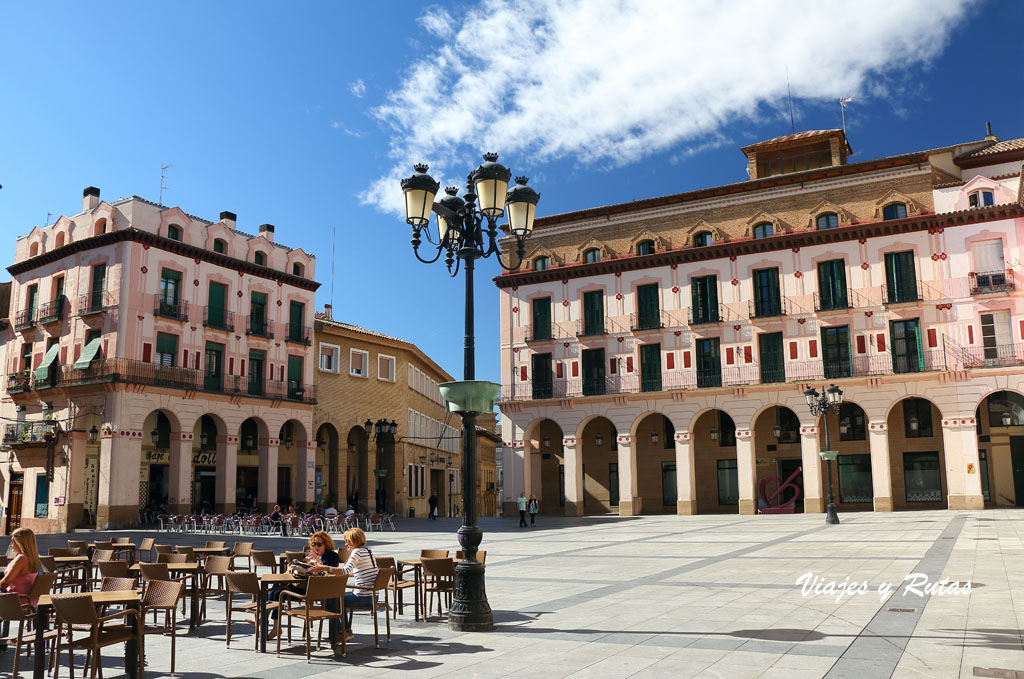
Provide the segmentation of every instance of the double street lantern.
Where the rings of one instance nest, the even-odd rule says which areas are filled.
[[[527,177],[516,177],[514,187],[508,189],[512,173],[498,162],[498,154],[486,153],[482,164],[469,174],[463,196],[459,197],[457,187],[448,187],[440,201],[434,201],[441,185],[428,174],[426,165],[415,164],[416,173],[401,182],[405,198],[406,221],[412,228],[412,246],[417,260],[429,264],[437,261],[443,256],[449,275],[455,277],[461,265],[465,270],[465,325],[464,380],[441,386],[449,411],[459,414],[463,422],[462,494],[464,501],[463,524],[457,533],[465,558],[456,566],[454,596],[449,612],[449,628],[459,631],[487,631],[493,629],[493,616],[486,597],[483,565],[476,559],[483,532],[476,524],[476,417],[493,409],[493,402],[500,388],[497,384],[475,380],[475,347],[473,274],[476,260],[494,255],[502,267],[512,271],[519,268],[525,256],[525,242],[532,232],[539,194],[527,185]],[[515,257],[503,262],[498,241],[498,218],[507,214],[507,229],[515,241]],[[424,237],[436,250],[425,257],[419,253]],[[437,229],[435,234],[430,229],[431,211],[437,215]]]
[[[826,510],[826,524],[840,524],[834,500],[834,496],[832,472],[832,462],[837,456],[837,451],[832,450],[829,442],[828,413],[832,412],[838,416],[842,405],[843,393],[840,388],[833,384],[827,389],[823,388],[821,395],[813,388],[809,388],[804,392],[806,402],[813,417],[817,417],[820,413],[824,418],[825,442],[825,449],[818,454],[827,464],[828,488],[828,504]]]

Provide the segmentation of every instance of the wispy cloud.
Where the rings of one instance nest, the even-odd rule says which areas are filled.
[[[343,127],[343,123],[340,121],[332,121],[329,126],[333,129],[340,129]]]
[[[363,200],[387,211],[402,213],[402,201],[396,180],[411,173],[411,162],[426,160],[439,180],[447,169],[474,164],[479,149],[528,154],[534,164],[569,156],[600,167],[631,164],[653,153],[669,151],[677,161],[722,143],[722,127],[737,120],[778,115],[787,94],[786,67],[795,98],[821,103],[869,90],[878,79],[934,59],[944,48],[950,32],[975,0],[867,0],[857,3],[835,0],[791,0],[785,3],[737,2],[652,3],[645,0],[487,0],[455,19],[441,8],[427,9],[418,22],[439,41],[410,67],[399,87],[372,114],[393,132],[390,151],[396,165],[362,194]]]
[[[350,93],[357,98],[364,98],[366,91],[366,86],[363,80],[360,78],[350,84],[349,89]]]

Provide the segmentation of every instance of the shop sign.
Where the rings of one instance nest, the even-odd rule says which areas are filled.
[[[194,453],[192,459],[193,465],[208,466],[214,466],[216,463],[216,451],[201,451]]]
[[[169,450],[148,450],[143,453],[143,461],[152,464],[169,464],[171,459]],[[209,466],[214,466],[216,463],[216,451],[197,451],[192,454],[192,465]],[[254,456],[257,460],[259,456]]]
[[[168,464],[170,461],[170,454],[169,450],[148,450],[143,453],[143,459],[145,462],[157,464]]]

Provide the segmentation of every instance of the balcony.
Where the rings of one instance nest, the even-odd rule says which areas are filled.
[[[659,330],[665,328],[668,324],[667,313],[663,310],[653,309],[643,312],[630,314],[630,330],[634,332],[638,331],[653,330]]]
[[[583,321],[577,321],[576,337],[595,337],[607,334],[606,325],[606,319],[603,318],[598,321],[593,321],[589,322]]]
[[[3,444],[8,446],[30,444],[42,444],[46,441],[45,437],[48,430],[52,423],[43,421],[35,421],[27,422],[7,423],[4,426],[3,439]]]
[[[188,302],[166,300],[158,296],[154,301],[154,316],[164,318],[180,321],[189,321],[189,312]]]
[[[688,310],[688,322],[690,326],[701,325],[716,324],[722,322],[725,317],[724,311],[721,304],[711,306],[694,308],[690,307]]]
[[[308,346],[311,344],[311,328],[298,324],[290,323],[286,325],[286,331],[285,340],[289,342],[301,344]]]
[[[26,370],[13,373],[7,376],[7,394],[21,393],[32,390],[32,370]]]
[[[552,330],[552,324],[544,326],[531,325],[524,328],[524,340],[526,343],[552,341],[554,338]]]
[[[1015,284],[1012,270],[1008,269],[1004,271],[988,272],[981,273],[973,272],[969,273],[970,294],[975,295],[1004,292],[1011,292],[1015,291]]]
[[[222,375],[209,382],[206,390],[235,396],[248,396],[280,400],[286,400],[316,404],[316,391],[314,385],[308,385],[293,381],[263,380],[254,380],[249,377]]]
[[[32,327],[35,325],[36,313],[36,309],[25,309],[16,313],[13,320],[13,326],[16,331],[27,329]]]
[[[220,330],[228,332],[234,332],[235,326],[235,314],[225,309],[217,307],[206,306],[204,309],[203,325],[208,328]]]
[[[791,315],[794,311],[792,305],[786,297],[775,299],[750,300],[749,304],[749,317],[752,319],[758,319],[780,317]]]
[[[969,369],[977,369],[1007,367],[1024,365],[1024,344],[1020,343],[1007,344],[977,347],[969,347],[961,349],[963,367]]]
[[[111,293],[104,291],[95,291],[79,296],[76,301],[76,315],[82,317],[91,315],[101,313],[116,306],[117,302]]]
[[[61,294],[57,299],[40,307],[38,311],[38,319],[39,323],[45,325],[51,323],[62,321],[65,317],[65,311],[68,299]]]
[[[848,310],[852,308],[850,291],[846,291],[841,295],[828,295],[823,297],[820,293],[814,292],[814,308],[815,312],[819,312]]]
[[[258,337],[266,339],[274,339],[274,334],[273,323],[262,318],[258,317],[248,316],[246,326],[246,335],[254,337]]]
[[[916,303],[924,300],[924,287],[919,280],[915,286],[889,286],[886,284],[881,285],[883,303],[888,305],[891,304]]]

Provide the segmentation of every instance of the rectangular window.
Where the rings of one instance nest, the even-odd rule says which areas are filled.
[[[1005,276],[1006,270],[1002,238],[972,243],[971,248],[974,268],[973,268],[979,288],[990,287],[993,283],[991,276],[996,275],[1003,276],[1001,283],[1005,283]],[[983,280],[982,275],[987,275]]]
[[[721,459],[716,461],[717,465],[718,501],[718,505],[738,505],[739,496],[738,487],[738,467],[736,459]]]
[[[88,307],[90,311],[98,311],[103,308],[105,285],[106,264],[102,263],[94,266],[92,270],[92,283]]]
[[[917,288],[916,273],[913,251],[885,253],[886,281],[886,291],[884,296],[886,303],[898,303],[919,301],[919,297]]]
[[[782,309],[779,276],[779,268],[770,268],[768,269],[757,269],[752,272],[754,288],[754,317],[768,317],[782,315]]]
[[[162,269],[161,274],[160,289],[159,298],[161,315],[168,315],[176,318],[180,298],[182,274],[176,271],[168,269]]]
[[[49,482],[45,474],[39,474],[36,479],[34,518],[48,518],[49,494]]]
[[[159,365],[168,366],[174,366],[177,353],[178,336],[164,333],[157,333],[156,346],[155,363]]]
[[[662,503],[664,507],[676,507],[677,503],[677,487],[676,462],[662,461]]]
[[[892,365],[894,373],[922,372],[924,368],[924,356],[919,318],[899,321],[890,321],[890,328],[892,359]]]
[[[709,387],[720,387],[722,383],[719,338],[699,339],[696,344],[697,385],[702,388]]]
[[[552,398],[553,394],[552,367],[552,353],[536,353],[531,356],[533,378],[532,389],[532,399],[543,399]]]
[[[248,393],[251,395],[263,395],[265,386],[265,351],[250,349],[249,358]]]
[[[600,290],[596,291],[586,292],[583,295],[584,320],[583,335],[587,336],[604,334],[604,292]]]
[[[535,299],[531,302],[532,324],[531,334],[530,338],[534,340],[547,340],[552,338],[551,315],[551,297],[544,297],[546,298]]]
[[[762,333],[758,337],[761,379],[761,383],[780,383],[785,382],[785,375],[783,345],[783,333]]]
[[[27,309],[28,313],[27,320],[30,322],[35,320],[36,316],[36,311],[38,304],[38,285],[29,285],[27,293]]]
[[[838,465],[839,499],[840,503],[873,503],[873,489],[871,471],[871,462],[869,454],[855,454],[853,455],[839,455],[837,459]]]
[[[865,417],[864,410],[855,404],[847,403],[843,403],[840,407],[839,417],[840,441],[861,441],[866,440]]]
[[[369,356],[368,352],[354,349],[350,349],[350,375],[368,378],[368,360]]]
[[[930,402],[924,399],[916,398],[906,398],[902,402],[906,438],[930,438],[933,434],[932,415]]]
[[[941,474],[938,451],[928,452],[903,452],[903,465],[906,502],[941,502],[942,497]]]
[[[637,321],[635,328],[639,330],[661,328],[659,301],[659,294],[660,286],[656,284],[640,285],[636,288],[637,304]]]
[[[818,310],[823,311],[849,308],[848,301],[844,260],[838,259],[818,263],[818,270],[819,300]]]
[[[326,372],[336,373],[340,372],[340,347],[333,344],[319,343],[319,371]]]
[[[205,346],[205,358],[204,389],[211,391],[220,391],[222,388],[223,374],[223,365],[224,345],[212,342],[207,342]]]
[[[705,276],[691,278],[691,323],[695,324],[710,323],[717,323],[720,319],[717,295],[717,276]]]
[[[582,391],[584,396],[595,395],[604,395],[606,388],[605,365],[605,349],[593,349],[591,350],[583,350],[581,354],[583,373]]]
[[[395,358],[391,356],[378,354],[378,371],[377,376],[378,380],[391,382],[395,382]]]
[[[289,302],[289,323],[288,340],[295,342],[303,342],[306,340],[304,322],[304,303],[293,301]]]
[[[1012,342],[1012,327],[1009,311],[998,311],[996,312],[980,314],[982,340],[985,365],[992,367],[1007,365],[1014,365],[1018,362],[1016,348]],[[929,333],[933,332],[930,328]]]
[[[267,312],[267,295],[263,293],[252,292],[251,297],[249,321],[249,332],[254,335],[264,337],[268,337]]]
[[[304,379],[304,360],[303,356],[293,355],[288,355],[287,362],[288,384],[288,397],[292,399],[299,400],[303,398],[305,390]]]
[[[227,329],[227,311],[226,307],[227,293],[227,285],[211,281],[209,284],[207,309],[207,320],[206,324],[210,327],[221,329]]]
[[[661,391],[662,387],[661,364],[661,344],[645,344],[640,346],[640,361],[641,391],[648,392],[654,392]]]
[[[821,328],[821,339],[823,351],[824,373],[826,379],[835,379],[852,376],[852,362],[850,350],[849,326],[839,326],[825,327]]]
[[[618,464],[614,462],[609,464],[609,506],[616,507],[620,505],[619,482]]]

